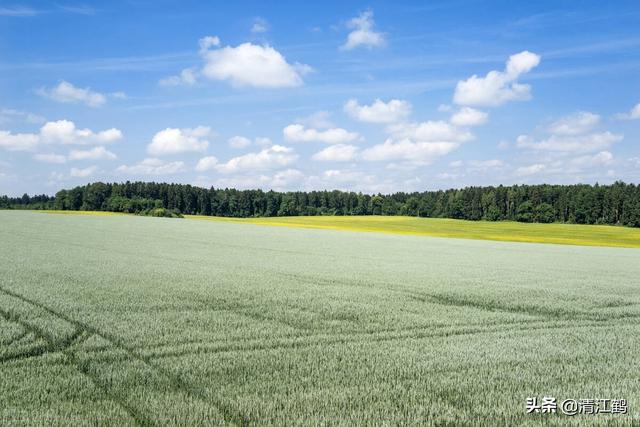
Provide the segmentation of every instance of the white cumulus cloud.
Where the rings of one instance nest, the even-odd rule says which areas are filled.
[[[117,141],[123,137],[121,130],[113,128],[98,132],[95,132],[89,129],[78,129],[73,122],[66,120],[60,120],[53,122],[48,122],[43,125],[38,133],[24,133],[14,134],[8,131],[0,131],[0,147],[10,151],[32,151],[41,143],[72,145],[103,144]]]
[[[629,112],[625,113],[621,113],[616,115],[616,118],[622,120],[640,120],[640,103],[637,103]]]
[[[233,158],[228,161],[217,166],[218,171],[224,173],[231,173],[251,171],[251,172],[260,171],[285,167],[295,162],[299,157],[295,154],[292,148],[279,145],[273,145],[258,152],[254,152]]]
[[[89,129],[80,129],[76,128],[75,123],[67,120],[59,120],[54,122],[48,122],[41,128],[40,133],[41,140],[46,143],[56,143],[68,145],[83,145],[95,143],[101,144],[114,142],[123,138],[121,130],[113,128],[98,132],[94,132]]]
[[[296,119],[296,123],[302,124],[311,127],[319,129],[323,129],[327,128],[336,127],[330,119],[330,112],[322,110],[324,111],[318,111],[306,117]]]
[[[517,139],[517,147],[522,148],[536,150],[556,152],[589,152],[607,149],[614,143],[623,139],[622,135],[612,133],[608,131],[603,132],[572,136],[552,135],[546,139],[537,140],[527,135],[520,135]]]
[[[285,140],[295,142],[323,142],[329,144],[339,144],[352,142],[359,138],[359,134],[354,132],[350,132],[342,128],[331,128],[324,130],[319,130],[311,128],[307,128],[301,124],[293,124],[286,126],[283,130],[283,135]]]
[[[299,188],[300,183],[305,179],[305,175],[301,171],[294,169],[287,169],[275,172],[271,175],[267,174],[230,176],[221,178],[217,180],[212,184],[216,187],[221,188],[254,189],[260,188],[266,190],[274,190],[278,191],[285,190],[291,190]]]
[[[191,86],[197,84],[197,70],[190,68],[186,68],[181,71],[179,75],[171,76],[164,78],[159,81],[159,84],[163,86],[177,86],[182,85]]]
[[[202,158],[198,161],[198,162],[196,166],[196,171],[201,172],[209,171],[210,170],[214,170],[215,168],[218,164],[218,159],[214,156],[207,156]]]
[[[402,123],[389,126],[388,131],[396,139],[410,139],[423,142],[438,142],[442,141],[463,142],[473,139],[473,135],[468,131],[459,129],[451,124],[444,121],[429,121],[414,123]]]
[[[138,163],[130,166],[126,165],[122,165],[117,168],[116,172],[127,175],[173,175],[185,171],[185,166],[184,162],[180,161],[167,162],[157,158],[147,158]]]
[[[10,122],[16,120],[25,121],[23,122],[34,124],[41,124],[46,122],[45,118],[39,115],[28,112],[13,109],[3,108],[0,111],[0,123]]]
[[[250,86],[264,88],[296,87],[303,84],[302,76],[311,70],[309,66],[301,64],[290,64],[280,52],[268,45],[258,45],[247,42],[234,47],[230,46],[219,48],[215,45],[206,45],[206,48],[200,50],[205,64],[201,71],[203,76],[212,80],[228,81],[235,86]],[[208,49],[215,46],[215,49]]]
[[[82,169],[76,168],[72,168],[70,171],[70,176],[72,177],[81,178],[85,178],[94,175],[98,170],[97,166],[92,166]]]
[[[453,151],[458,148],[460,144],[455,142],[415,142],[407,138],[396,141],[392,139],[387,139],[384,143],[373,146],[363,151],[362,156],[364,160],[371,161],[392,161],[396,160],[414,163],[430,163],[437,158],[445,155]]]
[[[8,131],[0,131],[0,147],[9,151],[31,151],[36,148],[40,139],[38,134],[23,133],[13,134]]]
[[[600,116],[590,112],[580,111],[564,117],[552,123],[548,129],[549,132],[557,135],[576,135],[583,134],[590,131],[600,123]]]
[[[613,133],[609,131],[598,132],[594,130],[600,121],[600,116],[596,114],[588,112],[581,111],[576,113],[563,117],[549,125],[545,131],[551,135],[541,138],[536,138],[530,135],[521,135],[517,137],[516,143],[517,147],[531,150],[562,153],[586,153],[606,150],[613,144],[623,139],[623,135]]]
[[[344,50],[351,50],[358,47],[365,47],[369,49],[376,47],[383,47],[386,43],[384,34],[374,30],[375,23],[373,19],[373,13],[370,9],[361,13],[360,15],[349,20],[346,27],[352,30],[348,35],[347,39],[341,47]]]
[[[99,107],[106,103],[107,99],[104,94],[94,91],[89,88],[79,88],[66,81],[61,81],[58,85],[50,89],[43,88],[37,91],[40,95],[62,103],[82,103],[92,107]]]
[[[488,113],[469,107],[463,107],[451,116],[450,121],[453,125],[464,127],[481,125],[487,122],[488,118]]]
[[[543,164],[531,164],[533,165],[524,166],[517,168],[515,172],[517,176],[524,177],[534,175],[539,173],[545,170],[546,166]]]
[[[391,123],[401,121],[409,116],[412,108],[410,103],[403,100],[393,99],[386,103],[380,99],[376,99],[371,105],[360,105],[356,99],[350,99],[344,106],[344,111],[352,118],[360,121],[374,123]]]
[[[588,155],[580,156],[570,160],[569,163],[570,166],[577,169],[597,167],[610,165],[613,161],[614,157],[612,153],[608,151],[602,151],[593,155]]]
[[[313,160],[320,161],[347,162],[355,160],[359,148],[353,145],[343,144],[335,144],[337,145],[332,145],[314,154],[312,157]]]
[[[61,164],[65,163],[67,159],[64,155],[62,155],[51,153],[40,153],[35,155],[34,154],[34,159],[41,162],[48,163]]]
[[[267,32],[269,28],[269,24],[268,23],[264,18],[258,17],[254,19],[254,21],[250,31],[253,33],[262,33]]]
[[[233,148],[239,149],[247,147],[251,145],[252,141],[248,138],[241,136],[234,136],[228,139],[228,144]]]
[[[527,50],[510,56],[504,71],[491,71],[484,77],[473,75],[469,79],[457,82],[453,100],[457,104],[471,106],[498,106],[510,101],[519,101],[531,99],[531,86],[517,82],[518,78],[537,66],[540,61],[540,56]]]
[[[86,150],[71,150],[69,154],[69,160],[73,161],[78,160],[110,160],[118,158],[115,154],[109,151],[103,146],[99,146],[92,149]]]
[[[147,147],[147,151],[150,155],[155,156],[171,155],[189,152],[202,152],[206,150],[209,145],[207,138],[211,135],[211,128],[204,126],[199,126],[195,128],[185,128],[181,129],[175,128],[167,128],[156,133],[153,138],[151,143]]]

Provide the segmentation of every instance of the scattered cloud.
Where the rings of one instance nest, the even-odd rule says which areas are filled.
[[[158,82],[162,86],[181,86],[179,85],[192,86],[197,83],[197,70],[193,68],[187,68],[183,69],[179,75],[171,76],[162,79]]]
[[[585,155],[574,158],[569,161],[569,166],[579,169],[596,167],[603,166],[607,166],[612,164],[614,157],[612,153],[608,151],[602,151],[593,155]]]
[[[43,11],[24,6],[5,6],[0,8],[0,16],[15,17],[29,17],[38,15],[44,12]]]
[[[199,126],[195,128],[185,128],[181,129],[175,128],[167,128],[156,133],[153,138],[151,143],[147,147],[147,152],[153,156],[158,156],[179,154],[189,152],[203,152],[209,147],[209,141],[205,139],[211,135],[211,128],[204,126]]]
[[[468,107],[463,107],[451,116],[450,121],[453,125],[458,126],[464,127],[475,126],[481,125],[487,122],[488,118],[488,113]]]
[[[394,123],[405,119],[411,114],[412,106],[408,101],[393,99],[386,103],[380,99],[376,99],[371,105],[360,105],[356,99],[350,99],[344,106],[344,111],[352,118],[363,122],[376,123]]]
[[[339,144],[348,143],[356,140],[359,138],[359,134],[354,132],[350,132],[342,128],[331,128],[324,130],[319,130],[311,128],[305,128],[305,126],[301,124],[291,124],[284,128],[283,131],[284,139],[288,141],[297,142],[323,142],[329,144]]]
[[[486,173],[486,172],[504,168],[505,164],[502,160],[496,159],[490,159],[488,160],[472,160],[467,162],[467,171],[475,173]]]
[[[123,135],[120,130],[113,128],[98,132],[94,132],[89,129],[77,129],[74,122],[66,120],[60,120],[53,122],[48,122],[41,128],[39,136],[42,142],[49,143],[56,143],[68,145],[82,145],[98,143],[99,144],[110,143],[122,139]]]
[[[272,145],[274,145],[273,144],[270,138],[266,137],[257,137],[255,138],[254,139],[254,143],[259,146],[264,147],[268,147]]]
[[[250,172],[281,168],[288,166],[293,163],[298,159],[298,155],[294,153],[292,148],[279,145],[273,145],[258,152],[254,152],[232,158],[228,162],[220,164],[216,168],[219,172],[224,173]]]
[[[225,177],[216,180],[213,184],[215,187],[222,188],[253,189],[260,188],[266,190],[274,190],[279,191],[299,188],[299,184],[305,179],[305,175],[301,171],[294,169],[287,169],[275,172],[271,175],[267,174],[253,175],[244,175]]]
[[[68,157],[70,161],[83,160],[112,160],[118,158],[115,154],[109,151],[103,146],[99,146],[88,150],[71,150]]]
[[[620,113],[615,116],[617,119],[622,120],[640,120],[640,103],[637,103],[629,112],[625,113]]]
[[[96,166],[92,166],[82,169],[76,168],[72,168],[70,171],[70,175],[71,177],[80,178],[85,178],[93,175],[98,171],[98,167]]]
[[[23,111],[12,109],[4,108],[0,110],[0,123],[3,123],[15,121],[15,120],[22,121],[33,124],[41,124],[47,121],[45,118],[36,114],[31,113]]]
[[[348,35],[346,41],[340,48],[343,50],[351,50],[360,47],[365,47],[369,49],[385,46],[386,42],[384,34],[374,30],[375,23],[373,19],[373,13],[370,9],[361,13],[360,15],[349,20],[346,27],[352,30]]]
[[[313,160],[327,162],[346,162],[355,160],[359,148],[353,145],[343,144],[335,144],[337,145],[332,145],[314,154],[312,157]]]
[[[182,172],[186,170],[184,162],[180,161],[167,162],[157,158],[146,158],[140,162],[131,166],[123,165],[119,166],[116,170],[116,172],[127,175],[173,175]]]
[[[0,131],[0,147],[9,151],[32,151],[38,144],[40,139],[39,135],[26,133],[13,134],[7,131]]]
[[[213,47],[217,47],[220,45],[220,41],[219,37],[215,36],[206,36],[198,40],[198,42],[201,54],[202,53],[206,53],[209,48]]]
[[[503,161],[499,159],[489,159],[487,160],[470,160],[466,161],[458,160],[450,162],[449,167],[453,170],[449,172],[442,172],[437,174],[436,178],[440,180],[447,181],[451,180],[458,181],[471,175],[487,176],[489,173],[492,176],[507,169],[508,165]]]
[[[537,140],[527,135],[522,135],[518,136],[516,143],[519,148],[556,152],[591,152],[608,148],[614,143],[623,139],[623,135],[615,134],[607,131],[600,133],[595,133],[583,135],[571,136],[552,135],[549,137],[541,140]]]
[[[33,158],[38,161],[40,162],[57,164],[61,164],[65,163],[67,159],[64,155],[62,155],[51,153],[38,153],[40,154],[35,154]]]
[[[96,133],[89,129],[77,129],[73,122],[65,120],[60,120],[53,122],[48,122],[43,125],[38,133],[22,133],[14,134],[8,131],[0,131],[0,147],[10,151],[32,151],[41,143],[53,144],[74,145],[102,144],[117,141],[123,137],[121,130],[113,128]]]
[[[464,142],[469,141],[473,139],[473,135],[466,130],[462,130],[451,124],[443,121],[429,121],[417,123],[400,123],[389,126],[387,130],[395,139],[410,139],[423,142],[434,142],[443,141]]]
[[[594,132],[594,128],[600,123],[600,117],[596,114],[588,112],[578,112],[573,114],[566,116],[552,123],[545,131],[550,134],[550,136],[538,139],[529,135],[521,135],[517,137],[516,143],[517,147],[530,150],[563,153],[585,153],[606,150],[613,144],[623,139],[623,135],[613,133],[608,131],[600,132]]]
[[[233,148],[240,149],[245,148],[251,145],[252,141],[248,138],[241,136],[234,136],[230,138],[229,137],[228,142],[229,146]]]
[[[214,156],[208,156],[201,158],[198,162],[195,169],[199,172],[203,172],[211,170],[214,170],[215,168],[218,164],[218,159]]]
[[[398,114],[392,119],[387,119],[392,123],[385,129],[389,136],[384,143],[375,145],[363,150],[360,157],[366,161],[383,161],[400,162],[400,165],[393,163],[387,166],[393,169],[403,169],[432,163],[435,159],[453,152],[464,142],[472,140],[475,136],[461,126],[480,124],[487,119],[485,113],[475,110],[461,110],[451,118],[456,124],[440,120],[436,121],[429,120],[422,122],[394,122],[410,115],[410,104],[398,104],[403,101],[396,100],[395,107],[391,109]],[[374,111],[381,112],[393,105],[393,100],[386,104],[382,102],[378,103],[374,102],[368,111],[359,111],[369,113]],[[379,122],[383,117],[389,117],[382,112],[377,118]],[[378,114],[370,114],[370,120]]]
[[[54,171],[49,174],[48,185],[57,185],[57,183],[66,179],[67,179],[67,176],[63,173]]]
[[[304,181],[303,188],[310,190],[333,189],[357,191],[362,191],[370,193],[382,192],[387,193],[397,191],[397,186],[387,180],[381,181],[374,175],[359,170],[347,169],[331,169],[325,171],[320,174],[308,176]]]
[[[527,166],[523,166],[516,169],[515,174],[520,177],[522,177],[531,176],[539,173],[545,170],[546,168],[547,167],[543,164],[534,164]]]
[[[415,142],[406,138],[399,140],[387,139],[384,143],[373,146],[363,151],[362,158],[367,161],[393,161],[398,160],[413,163],[428,164],[432,162],[437,158],[448,154],[458,148],[460,144],[456,142]]]
[[[91,107],[99,107],[105,104],[107,100],[107,98],[104,94],[94,91],[89,88],[79,88],[66,81],[61,81],[58,85],[50,89],[42,88],[37,91],[38,95],[63,103],[82,103]]]
[[[233,136],[227,140],[229,147],[236,149],[240,149],[248,147],[252,145],[256,145],[262,147],[269,147],[273,144],[270,138],[266,137],[257,137],[252,140],[246,137],[242,136]]]
[[[269,24],[268,23],[265,19],[260,17],[256,17],[251,28],[251,32],[254,33],[262,33],[267,32],[269,28]]]
[[[33,158],[38,161],[48,163],[62,164],[67,162],[67,160],[71,161],[88,160],[112,160],[118,158],[115,154],[109,151],[104,146],[100,146],[87,150],[71,150],[68,156],[52,153],[39,153],[34,155]]]
[[[627,159],[627,162],[631,164],[633,167],[637,167],[640,168],[640,157],[634,157]]]
[[[597,114],[580,111],[561,118],[544,127],[538,128],[548,135],[536,137],[529,135],[520,135],[516,141],[516,147],[526,150],[530,164],[519,167],[514,172],[516,177],[527,177],[544,173],[544,178],[551,177],[572,182],[579,182],[587,176],[596,179],[615,173],[608,167],[615,164],[614,156],[609,150],[612,145],[622,140],[623,135],[597,129],[601,119]]]
[[[509,57],[504,71],[491,71],[484,77],[472,76],[466,80],[459,81],[456,87],[453,100],[458,105],[495,107],[510,101],[522,101],[531,99],[531,87],[526,84],[518,83],[518,78],[537,66],[540,61],[540,56],[527,50]]]
[[[335,127],[334,123],[330,119],[331,114],[327,111],[318,111],[306,117],[296,119],[296,123],[302,124],[313,128],[320,129],[324,129],[328,128]]]
[[[67,12],[82,15],[88,16],[92,16],[96,14],[96,9],[87,5],[57,5],[58,8]]]
[[[600,116],[590,112],[580,111],[564,117],[554,122],[548,127],[548,131],[553,134],[567,136],[579,135],[590,131],[600,123]]]

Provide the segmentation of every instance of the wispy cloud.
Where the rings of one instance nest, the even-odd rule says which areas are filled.
[[[60,10],[71,13],[83,15],[92,16],[96,14],[97,10],[89,5],[81,4],[55,4]]]
[[[18,5],[4,6],[0,6],[0,16],[15,17],[31,17],[51,12],[58,11],[90,16],[96,14],[97,10],[89,5],[81,4],[55,4],[51,10],[37,9],[30,6]]]
[[[140,71],[163,70],[169,67],[190,64],[197,56],[193,51],[186,52],[178,52],[154,55],[102,58],[96,58],[74,61],[50,61],[17,63],[9,64],[7,63],[0,65],[0,70],[18,70],[39,69],[44,70],[48,69],[81,71]]]
[[[27,6],[2,6],[0,9],[0,16],[19,17],[29,17],[38,15],[44,13],[44,11],[31,8]]]

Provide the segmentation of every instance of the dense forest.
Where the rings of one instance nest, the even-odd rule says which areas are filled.
[[[640,186],[619,182],[609,185],[524,185],[489,187],[469,187],[462,189],[373,195],[339,191],[281,192],[272,191],[201,188],[189,185],[146,182],[106,183],[98,182],[60,191],[53,197],[42,195],[11,198],[6,196],[0,197],[0,208],[15,209],[99,210],[169,216],[192,214],[237,217],[317,215],[403,215],[491,221],[510,220],[525,222],[561,222],[587,224],[610,224],[640,227]]]

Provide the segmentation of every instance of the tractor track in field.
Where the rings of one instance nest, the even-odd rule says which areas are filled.
[[[96,335],[107,341],[116,348],[125,352],[128,356],[141,362],[149,368],[169,380],[174,389],[199,400],[206,404],[213,404],[218,410],[227,424],[236,425],[247,425],[248,421],[244,415],[235,411],[231,406],[219,401],[212,402],[213,398],[206,396],[202,388],[187,383],[181,378],[173,374],[166,369],[157,365],[149,358],[139,354],[136,350],[131,348],[123,343],[118,338],[72,318],[51,308],[46,305],[0,286],[0,292],[17,299],[27,304],[37,307],[77,328],[73,335],[66,340],[65,347],[54,346],[59,351],[72,345],[74,340],[84,332],[87,336]],[[131,415],[138,425],[156,425],[150,418],[137,409],[125,402],[118,396],[96,383],[106,394],[111,400],[120,405]],[[44,336],[47,342],[52,343],[51,337],[47,337],[43,332],[20,319],[19,323],[40,336]],[[83,374],[87,375],[88,367],[77,360],[74,356],[70,361]],[[3,310],[2,316],[12,320],[16,317]]]
[[[29,333],[25,328],[23,331],[12,337],[8,339],[1,342],[0,343],[0,344],[5,346],[9,346],[19,341],[29,334],[27,333]],[[1,314],[0,312],[0,316],[5,317]]]
[[[20,324],[25,330],[31,333],[36,337],[45,341],[46,347],[38,346],[26,351],[21,352],[7,357],[0,358],[0,363],[15,360],[21,360],[39,356],[49,353],[60,352],[64,354],[68,362],[87,378],[112,401],[124,409],[135,422],[140,425],[152,425],[141,413],[118,396],[110,392],[89,369],[87,365],[77,360],[74,352],[69,349],[74,345],[78,345],[88,338],[93,334],[84,329],[76,328],[73,333],[63,340],[56,341],[42,330],[21,319],[19,316],[0,309],[0,315],[6,319]],[[24,302],[41,308],[53,315],[53,312],[38,304],[33,304],[27,299],[0,287],[0,291],[12,297],[19,299]]]
[[[602,321],[588,321],[591,323],[575,324],[569,324],[565,322],[558,324],[550,325],[545,321],[535,321],[531,322],[517,322],[523,324],[518,327],[508,327],[513,324],[493,325],[494,329],[482,328],[470,328],[434,333],[411,334],[405,331],[392,335],[375,337],[375,333],[366,333],[331,339],[331,337],[325,340],[308,342],[301,341],[282,342],[270,345],[259,344],[246,346],[231,345],[218,347],[203,347],[196,350],[185,350],[169,351],[149,357],[153,359],[160,359],[174,357],[190,356],[206,354],[219,354],[233,352],[253,352],[286,349],[291,348],[308,348],[323,345],[354,344],[360,343],[364,344],[372,342],[387,342],[404,339],[442,338],[507,332],[552,330],[566,328],[611,327],[616,325]],[[328,336],[324,335],[317,336],[311,335],[303,338],[310,339]],[[505,326],[496,329],[495,326]],[[206,342],[202,345],[210,344]]]

